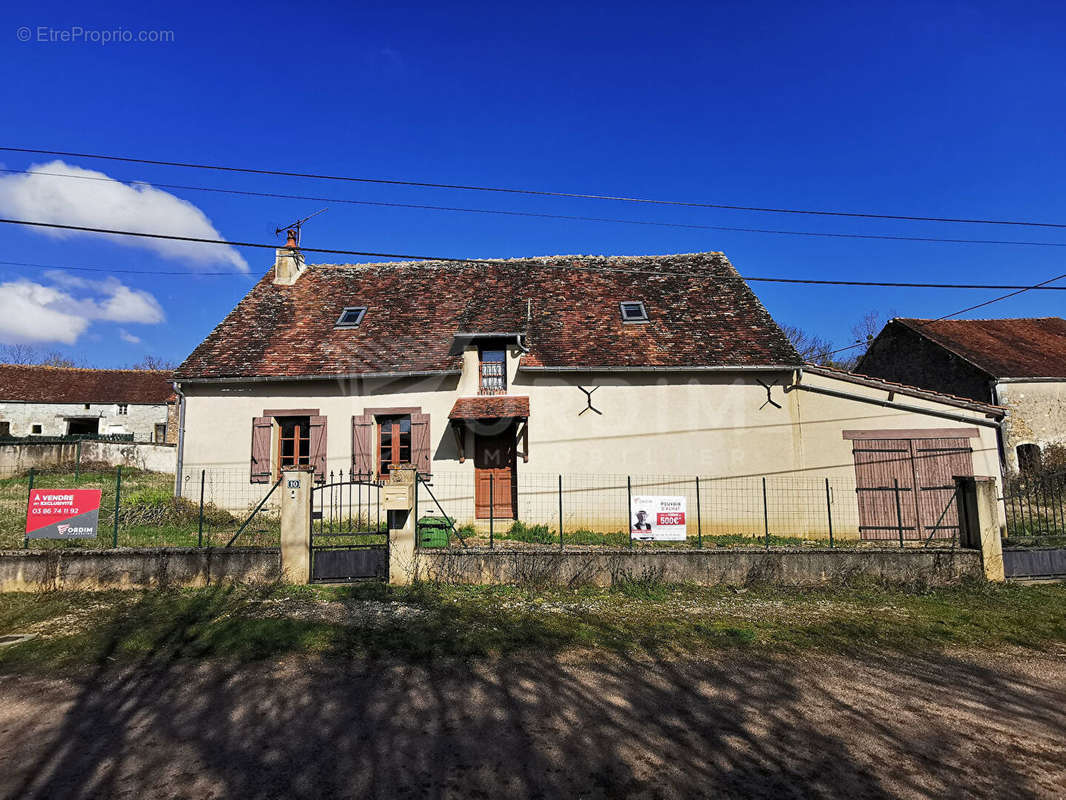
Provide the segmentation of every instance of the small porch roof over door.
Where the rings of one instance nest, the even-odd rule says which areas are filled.
[[[481,420],[515,420],[518,424],[515,434],[521,445],[518,451],[524,462],[528,462],[529,456],[528,433],[528,420],[530,412],[529,398],[525,396],[488,395],[456,399],[448,418],[455,435],[460,464],[465,462],[465,432],[468,424]]]
[[[530,413],[529,398],[524,396],[488,395],[464,398],[457,398],[449,415],[449,419],[454,421],[488,419],[527,419]]]

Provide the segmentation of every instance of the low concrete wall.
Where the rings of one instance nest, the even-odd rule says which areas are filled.
[[[114,442],[86,440],[81,443],[81,463],[95,462],[159,472],[174,473],[176,469],[176,448],[173,444],[138,442]],[[39,469],[73,464],[77,457],[77,442],[24,442],[0,444],[0,474],[24,472],[32,468]]]
[[[202,586],[219,583],[266,582],[278,580],[280,576],[279,550],[274,548],[132,548],[108,550],[83,550],[63,549],[0,551],[0,592],[17,591],[123,589],[175,586]]]
[[[817,585],[864,578],[900,583],[953,584],[966,577],[983,578],[980,552],[971,550],[878,550],[838,549],[753,551],[746,549],[643,551],[630,550],[553,552],[529,550],[517,551],[471,549],[440,551],[419,550],[416,567],[420,579],[463,584],[497,584],[610,585],[625,579],[653,578],[661,581],[707,585],[740,585],[762,581],[791,586]]]

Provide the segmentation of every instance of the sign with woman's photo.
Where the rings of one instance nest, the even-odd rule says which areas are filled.
[[[630,514],[631,538],[637,540],[682,541],[686,540],[686,498],[682,496],[642,496],[632,496]]]

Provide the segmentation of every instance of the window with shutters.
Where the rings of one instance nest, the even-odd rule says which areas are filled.
[[[506,351],[501,349],[479,349],[479,395],[498,395],[506,393]]]
[[[324,482],[326,470],[326,417],[318,415],[318,409],[264,411],[263,415],[252,419],[251,464],[250,479],[252,483],[265,483],[278,480],[283,469],[313,469],[315,482]]]
[[[388,476],[392,464],[407,464],[412,463],[412,434],[411,417],[407,415],[378,417],[378,473],[381,478]]]
[[[276,464],[279,469],[286,468],[310,467],[310,422],[309,417],[275,417],[278,428],[278,446],[276,452]]]
[[[387,478],[394,464],[413,464],[421,476],[427,477],[431,474],[432,462],[430,425],[430,415],[422,413],[420,407],[394,407],[390,408],[366,408],[362,414],[352,417],[352,473],[364,479],[383,480]]]

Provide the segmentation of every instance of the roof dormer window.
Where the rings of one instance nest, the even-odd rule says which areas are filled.
[[[340,316],[335,324],[335,328],[355,328],[360,325],[367,310],[367,307],[345,307]]]
[[[623,323],[634,323],[649,322],[649,317],[645,306],[642,301],[624,301],[620,303],[621,318]]]

